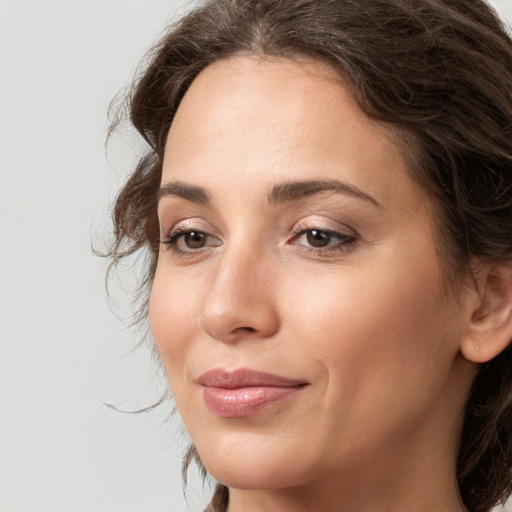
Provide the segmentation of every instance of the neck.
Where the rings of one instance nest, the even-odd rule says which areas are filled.
[[[467,512],[458,493],[456,483],[444,474],[438,474],[429,479],[411,478],[411,474],[403,475],[395,473],[381,474],[380,479],[370,478],[368,473],[358,477],[354,475],[346,476],[339,475],[337,479],[318,481],[307,487],[300,487],[272,490],[250,490],[230,489],[228,512],[316,512],[320,509],[324,512],[433,512]]]

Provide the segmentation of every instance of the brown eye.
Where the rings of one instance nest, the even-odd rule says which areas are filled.
[[[183,237],[183,241],[186,246],[191,249],[199,249],[204,247],[206,243],[207,239],[207,235],[202,232],[191,231],[184,234]]]
[[[166,245],[178,255],[182,255],[200,253],[202,249],[207,249],[211,247],[217,247],[222,244],[219,239],[212,235],[206,232],[193,230],[178,229],[170,233],[167,238],[160,240],[162,244]]]
[[[333,255],[345,252],[351,249],[357,241],[357,236],[327,229],[318,229],[312,228],[310,229],[302,229],[292,238],[291,243],[294,245],[300,246],[305,250],[319,256]]]
[[[325,231],[313,230],[309,230],[306,235],[306,239],[309,245],[316,248],[320,248],[328,246],[331,241],[332,237],[331,233]]]

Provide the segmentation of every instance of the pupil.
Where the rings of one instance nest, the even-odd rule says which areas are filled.
[[[206,239],[206,237],[204,233],[198,232],[190,232],[185,235],[185,241],[186,245],[190,248],[196,249],[197,248],[201,248],[205,245]]]
[[[324,247],[328,245],[331,239],[331,235],[325,232],[316,230],[313,230],[307,233],[307,240],[310,245],[314,247]]]

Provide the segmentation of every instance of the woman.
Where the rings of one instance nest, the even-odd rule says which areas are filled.
[[[115,202],[115,244],[110,255],[116,260],[141,249],[149,251],[147,311],[152,333],[180,413],[193,442],[184,465],[195,459],[219,482],[208,511],[390,511],[485,512],[506,499],[511,492],[512,448],[512,222],[512,42],[494,12],[482,0],[210,0],[178,22],[155,48],[149,64],[134,85],[129,101],[130,120],[150,146]]]

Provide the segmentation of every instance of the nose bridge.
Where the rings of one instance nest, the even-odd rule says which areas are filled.
[[[275,333],[279,325],[271,275],[268,262],[261,252],[243,243],[239,243],[228,247],[218,259],[202,307],[200,321],[202,330],[212,337],[224,341],[232,341],[249,336],[254,338],[259,337],[266,338]]]

